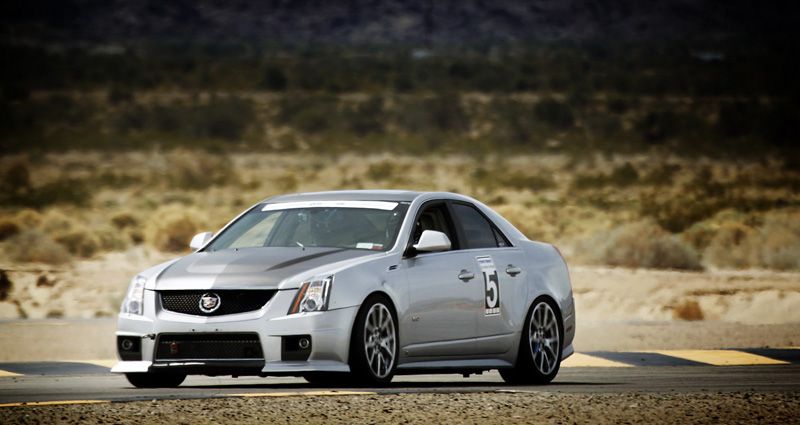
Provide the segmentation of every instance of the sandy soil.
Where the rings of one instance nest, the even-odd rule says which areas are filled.
[[[529,393],[412,394],[360,396],[265,398],[236,398],[193,400],[167,400],[88,405],[0,408],[0,422],[29,424],[48,423],[74,424],[93,423],[146,424],[267,423],[282,424],[379,423],[383,424],[418,423],[454,423],[485,424],[544,423],[564,424],[581,423],[614,424],[619,423],[652,423],[673,424],[696,423],[746,423],[775,424],[794,423],[800,413],[800,393],[748,393],[641,394],[635,393],[611,394],[575,394],[535,392]]]
[[[8,298],[0,303],[0,319],[29,318],[33,319],[50,318],[87,318],[116,316],[128,285],[132,277],[138,272],[168,259],[173,256],[141,247],[137,247],[124,252],[109,253],[92,260],[77,261],[70,265],[57,267],[33,264],[23,265],[0,264],[0,270],[4,270],[12,285]]]

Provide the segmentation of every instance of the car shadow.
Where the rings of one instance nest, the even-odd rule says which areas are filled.
[[[410,392],[417,390],[435,389],[442,390],[459,390],[470,389],[474,391],[519,390],[540,390],[544,391],[555,390],[561,387],[590,386],[616,386],[622,384],[614,382],[582,382],[578,381],[556,382],[546,385],[531,386],[527,385],[515,385],[502,382],[458,382],[446,381],[442,382],[430,381],[401,381],[380,387],[333,384],[324,385],[301,382],[297,383],[230,383],[191,385],[182,385],[178,388],[197,389],[242,389],[255,390],[259,389],[268,390],[312,390],[367,391],[372,390]]]

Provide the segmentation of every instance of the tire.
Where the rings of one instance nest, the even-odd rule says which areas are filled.
[[[125,375],[130,384],[138,388],[173,388],[177,387],[186,379],[186,374],[157,373],[126,373]]]
[[[555,303],[550,298],[540,297],[534,301],[526,317],[524,328],[522,332],[516,365],[512,368],[500,370],[501,377],[509,384],[546,384],[552,381],[559,371],[562,353],[563,325]]]
[[[399,341],[397,327],[397,316],[391,303],[385,296],[377,295],[368,298],[363,304],[356,317],[351,340],[349,362],[351,372],[357,384],[372,386],[383,386],[390,383],[396,370],[399,348]]]

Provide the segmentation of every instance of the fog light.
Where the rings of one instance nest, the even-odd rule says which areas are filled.
[[[133,348],[134,344],[130,339],[123,339],[121,342],[121,348],[125,351],[129,351]]]
[[[299,348],[304,350],[309,348],[310,344],[310,340],[309,339],[304,337],[305,338],[300,338],[298,344]]]

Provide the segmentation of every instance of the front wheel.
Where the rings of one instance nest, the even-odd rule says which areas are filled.
[[[186,374],[149,373],[126,373],[125,375],[128,381],[137,388],[172,388],[177,387],[186,379]]]
[[[562,332],[562,325],[556,311],[555,304],[548,298],[539,298],[534,303],[525,321],[526,325],[522,333],[517,361],[514,368],[500,370],[501,377],[509,384],[546,384],[552,381],[559,371],[562,352],[561,336]]]
[[[398,352],[397,318],[389,300],[382,296],[374,296],[366,300],[356,317],[353,335],[351,342],[349,363],[352,373],[358,382],[369,385],[386,385],[392,380],[396,367]]]

